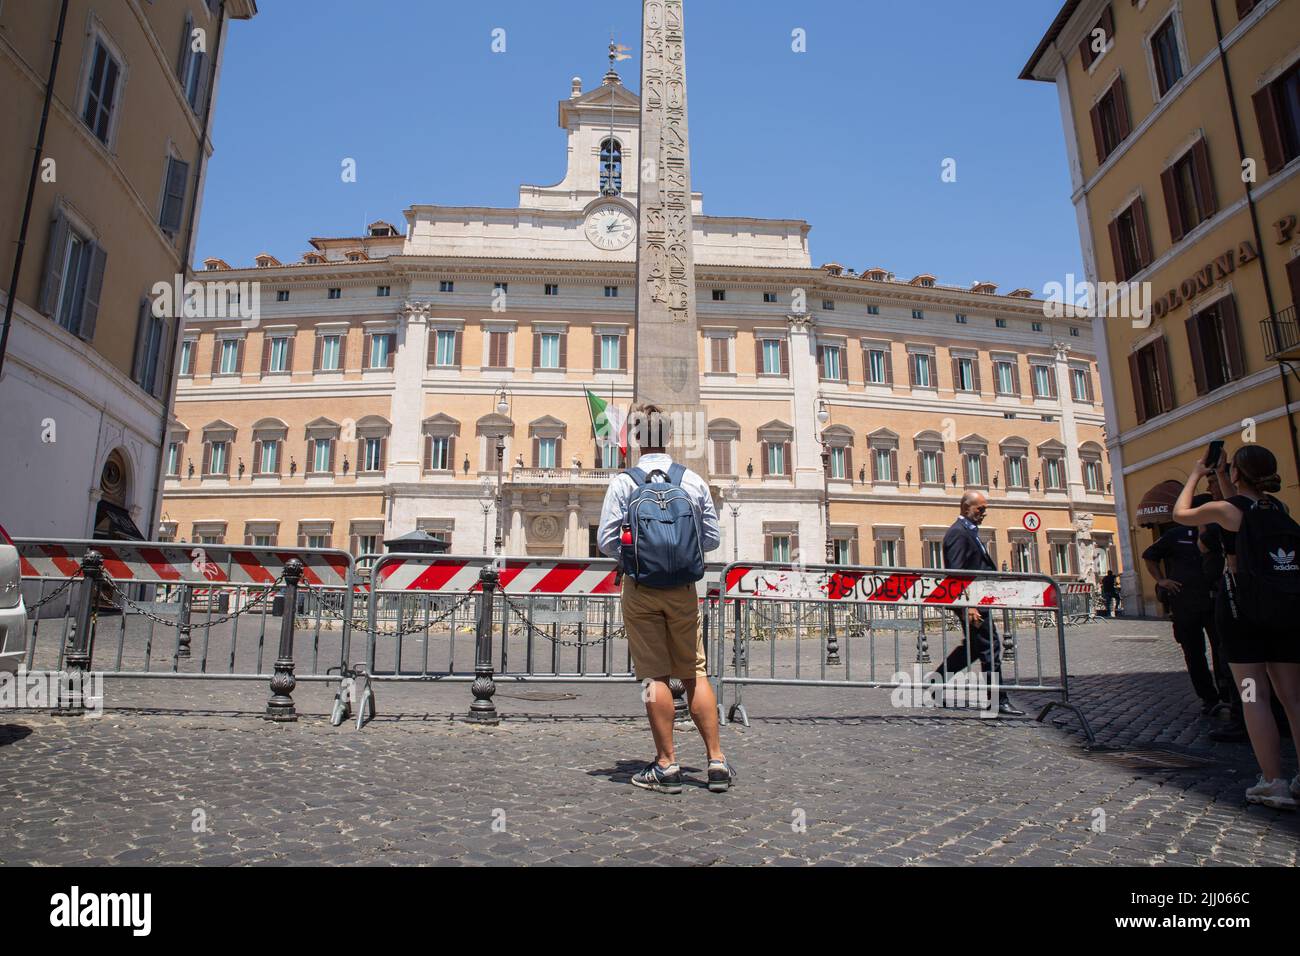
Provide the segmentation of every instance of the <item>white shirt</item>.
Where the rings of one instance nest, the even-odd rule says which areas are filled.
[[[620,473],[611,480],[604,500],[597,538],[598,547],[608,557],[619,558],[621,553],[621,530],[627,519],[627,505],[637,486],[630,476]],[[680,486],[698,506],[702,515],[701,530],[701,545],[705,552],[714,550],[720,545],[720,532],[718,516],[706,482],[692,470],[686,469]],[[660,470],[667,474],[674,460],[666,453],[643,454],[635,465],[648,475],[654,470]]]

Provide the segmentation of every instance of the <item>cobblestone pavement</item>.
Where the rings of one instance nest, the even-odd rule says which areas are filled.
[[[1042,864],[1297,865],[1298,815],[1244,805],[1242,792],[1257,772],[1247,744],[1213,744],[1166,623],[1118,621],[1069,630],[1072,690],[1105,746],[1165,748],[1205,764],[1183,769],[1133,769],[1112,758],[1087,754],[1073,718],[986,720],[964,711],[894,710],[886,690],[755,688],[744,693],[752,725],[724,727],[724,746],[741,773],[736,789],[722,796],[703,789],[703,751],[693,730],[680,735],[680,756],[691,783],[680,797],[651,794],[630,787],[629,774],[652,755],[636,686],[501,684],[497,702],[506,719],[493,729],[461,722],[471,696],[467,684],[380,685],[380,717],[363,730],[329,726],[330,687],[305,683],[294,693],[303,720],[280,726],[258,719],[269,693],[263,684],[120,679],[107,685],[108,711],[98,719],[60,718],[28,711],[0,714],[0,864],[594,863],[683,864]],[[1022,706],[1048,699],[1024,693]]]

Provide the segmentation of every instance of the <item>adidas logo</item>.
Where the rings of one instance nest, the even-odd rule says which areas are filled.
[[[1269,557],[1273,560],[1273,571],[1294,571],[1300,569],[1295,562],[1296,553],[1293,551],[1288,552],[1279,547],[1277,551],[1269,553]]]

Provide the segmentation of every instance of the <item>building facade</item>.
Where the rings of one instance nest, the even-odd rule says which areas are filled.
[[[1300,358],[1295,309],[1300,290],[1300,4],[1292,0],[1129,0],[1073,0],[1065,4],[1021,76],[1057,83],[1087,280],[1133,284],[1145,301],[1142,315],[1119,315],[1115,301],[1099,303],[1115,317],[1093,321],[1106,401],[1108,449],[1113,462],[1127,597],[1154,613],[1154,583],[1135,560],[1169,518],[1170,495],[1213,439],[1225,439],[1230,453],[1247,440],[1269,447],[1279,459],[1283,500],[1299,509],[1297,425],[1300,379],[1288,362]]]
[[[635,347],[637,97],[612,73],[586,93],[577,78],[558,111],[569,155],[564,180],[553,186],[523,185],[517,209],[412,205],[403,228],[377,221],[361,237],[315,238],[300,262],[285,264],[264,253],[247,269],[208,259],[209,303],[257,282],[261,314],[255,322],[212,315],[188,323],[182,344],[175,420],[168,445],[164,525],[175,539],[343,547],[358,553],[382,550],[382,541],[421,527],[446,538],[456,554],[492,550],[499,519],[506,554],[589,556],[607,483],[623,461],[594,437],[585,391],[625,407],[632,400]],[[986,489],[993,503],[985,530],[997,559],[1010,567],[1071,574],[1115,563],[1115,531],[1096,365],[1087,320],[1051,319],[1026,289],[999,296],[991,283],[950,288],[925,275],[901,281],[885,270],[811,265],[806,221],[708,216],[697,192],[694,207],[701,403],[708,417],[692,427],[718,500],[723,529],[722,557],[822,560],[828,535],[836,561],[938,567],[938,545],[965,488]],[[495,501],[498,441],[503,447],[501,508]]]
[[[71,0],[60,32],[60,2],[0,4],[0,122],[8,146],[0,155],[0,239],[7,256],[21,244],[26,249],[13,298],[0,382],[0,522],[13,535],[83,538],[93,534],[152,533],[161,497],[162,450],[168,425],[177,322],[154,317],[148,301],[154,285],[186,274],[190,262],[224,37],[230,20],[255,16],[254,0],[179,0],[162,4],[136,0]],[[34,153],[51,85],[45,137],[26,231],[22,224]],[[0,307],[9,308],[10,259],[6,257]],[[49,83],[56,38],[60,52],[53,84]]]

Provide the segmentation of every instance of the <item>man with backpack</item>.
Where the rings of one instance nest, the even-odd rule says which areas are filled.
[[[606,493],[598,533],[599,550],[621,562],[623,621],[636,676],[645,686],[644,700],[656,749],[656,759],[632,777],[632,783],[640,788],[672,794],[682,793],[682,773],[676,757],[673,735],[674,703],[667,681],[678,677],[685,689],[691,714],[708,752],[708,790],[725,793],[736,778],[721,749],[716,697],[707,678],[705,653],[699,627],[698,581],[704,577],[704,554],[721,544],[718,518],[707,483],[696,473],[673,461],[665,450],[671,440],[669,417],[651,404],[629,417],[629,434],[641,449],[637,465],[614,477]]]

